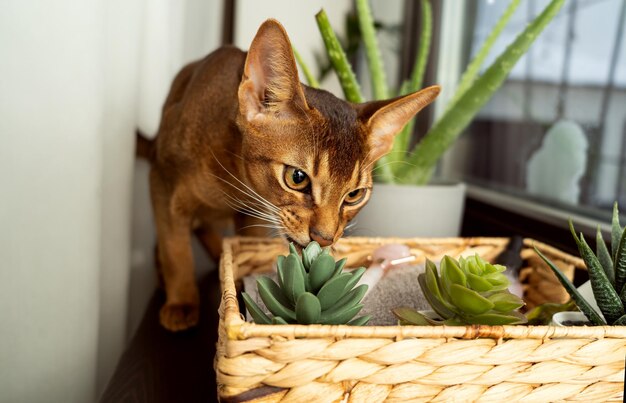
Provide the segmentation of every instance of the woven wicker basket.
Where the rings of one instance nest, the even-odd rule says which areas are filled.
[[[279,240],[247,238],[232,238],[225,241],[220,268],[222,299],[220,310],[219,338],[215,363],[219,394],[221,401],[293,402],[466,401],[622,401],[624,381],[624,359],[626,355],[626,327],[474,326],[403,326],[257,325],[243,320],[237,298],[237,282],[248,273],[269,271],[277,255],[286,253],[286,246]],[[479,254],[486,259],[494,258],[505,248],[508,240],[503,238],[397,239],[348,238],[337,243],[334,253],[336,257],[348,257],[348,267],[366,265],[368,256],[380,245],[388,243],[404,243],[421,259],[439,260],[445,253],[454,256]],[[568,298],[553,275],[532,250],[533,243],[571,277],[575,268],[585,268],[582,261],[549,246],[526,239],[522,255],[526,266],[520,272],[529,306],[550,301],[563,301]]]

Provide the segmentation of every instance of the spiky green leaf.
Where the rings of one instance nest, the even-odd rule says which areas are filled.
[[[343,258],[335,263],[335,269],[332,275],[332,277],[334,277],[341,273],[347,261],[347,258]]]
[[[359,103],[363,102],[363,97],[357,79],[345,53],[331,26],[327,15],[323,9],[316,15],[316,21],[332,66],[338,77],[345,96],[348,101],[355,103]]]
[[[354,318],[360,311],[363,307],[363,304],[358,304],[346,310],[342,310],[330,315],[329,315],[323,311],[320,317],[320,323],[325,324],[343,324],[348,322]]]
[[[617,290],[619,290],[626,285],[626,228],[624,228],[620,238],[619,245],[616,251],[614,262],[615,276],[615,286]]]
[[[402,183],[425,184],[430,180],[437,162],[443,154],[470,123],[474,117],[490,99],[494,92],[499,88],[515,65],[542,31],[559,11],[565,0],[552,0],[546,7],[516,38],[507,48],[463,94],[457,101],[448,108],[413,150],[407,160],[407,164],[397,171],[397,180]]]
[[[407,324],[421,326],[428,326],[431,324],[429,320],[426,319],[426,317],[414,309],[407,307],[400,307],[392,309],[392,313],[400,320]]]
[[[515,310],[521,308],[525,304],[524,301],[517,296],[511,293],[507,292],[502,292],[491,295],[487,298],[494,303],[494,310],[500,312],[507,312]]]
[[[353,320],[347,323],[347,325],[354,326],[362,326],[367,324],[371,318],[371,315],[367,315],[360,317]]]
[[[289,244],[289,250],[290,254],[294,254],[294,255],[298,256],[298,252],[295,246],[291,241]]]
[[[599,261],[587,243],[581,233],[579,251],[587,267],[595,299],[600,309],[608,323],[612,323],[625,313],[623,305],[619,296],[608,279]]]
[[[335,261],[331,256],[326,254],[322,254],[314,259],[310,267],[309,272],[309,279],[310,283],[311,291],[315,293],[324,285],[324,283],[330,279],[335,269]]]
[[[304,276],[306,273],[302,265],[301,259],[297,255],[293,254],[288,255],[284,263],[283,280],[283,292],[294,305],[300,295],[304,293],[306,289]]]
[[[446,255],[442,260],[440,264],[441,281],[442,281],[444,290],[450,293],[451,285],[456,284],[465,287],[466,285],[466,276],[459,266],[459,265],[455,260],[450,257]]]
[[[522,324],[527,322],[525,317],[517,312],[513,312],[505,314],[503,313],[490,312],[486,313],[469,317],[469,321],[471,324],[492,325],[490,326],[499,325],[505,325]]]
[[[346,310],[351,308],[359,303],[360,303],[368,289],[368,285],[362,284],[346,294],[337,301],[333,306],[326,310],[324,310],[324,315],[332,315],[339,311]]]
[[[606,325],[605,321],[583,297],[571,282],[555,265],[534,246],[534,250],[553,272],[557,278],[576,303],[579,308],[594,325]]]
[[[283,289],[274,281],[270,278],[265,276],[261,276],[256,279],[257,287],[259,290],[262,289],[271,294],[282,304],[287,307],[291,307],[291,303],[287,297],[283,292]]]
[[[335,305],[338,300],[344,295],[344,291],[347,283],[351,279],[352,275],[351,273],[343,273],[333,278],[323,285],[317,294],[317,296],[320,301],[322,310],[324,311]]]
[[[506,267],[502,265],[496,264],[492,264],[484,262],[482,262],[483,264],[483,268],[484,272],[488,274],[497,273],[501,273],[505,271]]]
[[[295,321],[296,319],[295,312],[291,307],[293,306],[287,303],[281,294],[274,291],[271,284],[275,284],[272,280],[266,277],[261,277],[257,279],[257,285],[260,297],[269,311],[274,315],[279,316],[286,320]]]
[[[317,323],[320,317],[321,312],[321,308],[320,303],[317,297],[309,292],[304,292],[298,299],[296,305],[296,319],[298,323],[303,324],[312,324]]]
[[[365,272],[366,270],[365,268],[361,267],[351,272],[352,277],[349,280],[346,284],[344,291],[345,292],[347,292],[351,290],[359,281]]]
[[[609,252],[602,236],[600,228],[598,227],[596,235],[596,253],[601,265],[604,270],[607,277],[612,285],[615,286],[615,275],[614,271],[613,262],[610,252]]]
[[[504,290],[508,288],[510,284],[510,282],[507,277],[503,274],[499,272],[491,272],[493,273],[483,275],[484,279],[491,283],[492,287],[492,291],[499,291]],[[485,272],[489,272],[486,269]]]
[[[388,90],[383,62],[379,47],[374,24],[369,4],[369,0],[356,0],[356,7],[359,26],[365,48],[365,52],[371,77],[374,96],[376,100],[388,99]]]
[[[613,207],[612,222],[612,229],[611,233],[612,237],[611,241],[612,253],[613,260],[615,261],[615,258],[620,241],[622,233],[622,228],[620,224],[619,215],[618,204],[619,203],[615,202]]]
[[[310,271],[311,266],[318,256],[322,253],[322,249],[317,242],[313,241],[308,244],[302,251],[302,259],[304,267],[307,271]],[[334,258],[332,261],[334,267]]]
[[[470,288],[476,291],[480,292],[484,292],[489,291],[493,289],[493,284],[486,279],[471,272],[467,273],[467,283]],[[472,266],[476,267],[475,265]]]
[[[613,323],[612,325],[617,326],[626,326],[626,315],[623,315],[614,322]]]
[[[275,317],[272,317],[271,323],[275,325],[285,325],[290,324],[282,318],[278,316],[273,316]]]
[[[246,292],[242,292],[242,296],[245,304],[248,311],[252,317],[255,323],[260,324],[270,324],[271,320]]]
[[[277,258],[276,263],[278,279],[278,283],[282,288],[283,284],[283,269],[286,256],[280,255]]]
[[[512,0],[509,4],[507,8],[498,20],[493,28],[468,66],[462,76],[455,93],[449,105],[453,105],[455,101],[459,99],[467,90],[475,80],[478,75],[479,71],[490,51],[493,45],[496,41],[519,5],[520,0]]]
[[[418,281],[424,294],[432,308],[443,318],[449,318],[453,316],[456,311],[452,304],[446,302],[443,296],[437,273],[437,269],[434,263],[427,259],[425,267],[425,272],[418,275]]]
[[[450,287],[450,297],[453,304],[467,314],[474,315],[482,314],[494,308],[494,303],[476,292],[458,284],[452,284]]]
[[[622,302],[625,307],[626,307],[626,285],[624,286],[623,286],[621,290],[619,295]]]

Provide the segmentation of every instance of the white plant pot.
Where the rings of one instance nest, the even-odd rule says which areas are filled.
[[[551,325],[556,326],[562,327],[567,326],[566,322],[571,322],[585,324],[589,324],[589,322],[585,315],[581,312],[577,311],[567,311],[563,312],[559,312],[553,315],[551,322]]]
[[[555,326],[567,326],[562,323],[569,321],[574,322],[589,322],[585,315],[581,312],[577,311],[568,311],[566,312],[559,312],[553,315],[551,324]],[[604,317],[598,306],[594,296],[590,281],[587,281],[577,288],[578,291],[581,295],[598,314],[603,318]]]
[[[375,183],[371,198],[368,203],[356,217],[354,229],[348,235],[375,237],[454,237],[459,235],[463,213],[466,187],[463,183],[447,185],[430,185],[424,186],[383,184]]]

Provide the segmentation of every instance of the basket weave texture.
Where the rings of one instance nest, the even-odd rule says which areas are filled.
[[[270,271],[277,255],[287,253],[286,245],[280,240],[257,238],[231,238],[225,240],[220,267],[222,294],[217,352],[215,362],[219,398],[223,401],[288,402],[475,401],[622,401],[624,382],[624,359],[626,355],[626,326],[569,327],[537,326],[400,326],[262,325],[244,322],[237,299],[237,283],[247,274]],[[370,254],[379,246],[390,243],[406,243],[421,262],[426,258],[437,261],[446,254],[456,257],[477,254],[488,260],[495,258],[507,245],[507,238],[445,238],[429,239],[347,238],[336,243],[333,254],[337,258],[348,257],[347,267],[367,265]],[[544,244],[526,238],[521,255],[525,264],[520,274],[529,307],[546,302],[564,302],[568,297],[554,276],[532,250],[534,244],[571,278],[576,268],[584,268],[583,261]]]

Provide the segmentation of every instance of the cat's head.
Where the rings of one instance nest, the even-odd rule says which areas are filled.
[[[302,246],[314,240],[323,246],[332,244],[342,235],[346,225],[369,200],[372,189],[372,169],[376,161],[391,150],[394,137],[413,116],[437,97],[440,87],[431,87],[418,92],[389,100],[354,104],[339,99],[328,92],[307,87],[300,83],[291,45],[285,30],[276,20],[268,20],[260,28],[248,52],[242,79],[238,92],[239,102],[238,126],[243,134],[242,155],[245,161],[246,179],[255,192],[273,206],[269,206],[260,200],[255,205],[270,217],[274,218],[280,232],[288,239]]]

